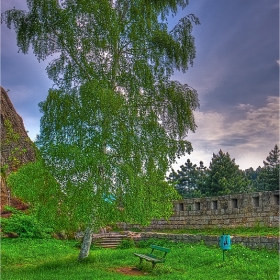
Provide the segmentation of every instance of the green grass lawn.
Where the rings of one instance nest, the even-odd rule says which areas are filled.
[[[218,247],[208,247],[202,244],[195,244],[174,243],[166,241],[160,241],[160,245],[171,248],[171,252],[167,256],[166,264],[157,264],[155,269],[151,271],[151,263],[144,263],[142,267],[138,267],[139,259],[133,255],[133,252],[148,252],[149,243],[148,241],[145,248],[115,249],[92,249],[88,258],[82,262],[77,261],[79,250],[76,246],[76,241],[64,241],[52,239],[13,239],[3,238],[1,243],[1,279],[10,280],[28,280],[37,279],[43,280],[100,279],[122,280],[137,279],[159,279],[174,280],[178,279],[211,280],[217,280],[221,279],[226,280],[246,280],[250,279],[255,280],[259,279],[270,280],[279,279],[279,256],[276,251],[258,250],[252,250],[239,245],[233,245],[231,250],[225,252],[225,261],[223,261],[222,252]],[[119,268],[134,267],[136,266],[146,273],[142,276],[138,276],[124,275],[115,271]]]

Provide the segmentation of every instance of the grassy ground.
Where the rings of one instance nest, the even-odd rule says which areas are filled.
[[[259,280],[274,280],[279,279],[279,256],[276,251],[256,250],[251,250],[241,246],[233,245],[231,250],[226,252],[224,262],[222,251],[217,247],[207,247],[202,244],[187,244],[179,243],[175,244],[167,241],[161,241],[160,245],[164,245],[171,248],[171,252],[169,253],[165,264],[158,264],[153,271],[150,263],[144,263],[143,267],[138,266],[139,259],[134,256],[132,252],[148,252],[149,242],[142,244],[143,248],[118,249],[95,249],[91,250],[89,258],[81,263],[77,262],[77,258],[79,250],[75,245],[75,241],[63,241],[51,239],[11,239],[3,238],[1,246],[2,252],[2,266],[1,279],[10,280],[30,280],[35,279],[50,280],[103,279],[113,280],[146,279],[159,279],[174,280],[178,279],[199,280],[220,280],[218,279],[229,280]],[[124,275],[115,271],[120,268],[134,267],[136,266],[144,272],[143,276]]]

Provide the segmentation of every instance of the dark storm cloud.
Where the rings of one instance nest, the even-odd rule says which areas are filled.
[[[197,89],[200,97],[202,110],[208,110],[229,111],[231,107],[241,103],[250,103],[257,107],[259,107],[266,103],[266,95],[271,95],[278,96],[279,83],[278,85],[279,69],[277,64],[279,44],[279,9],[277,0],[270,0],[266,1],[260,0],[236,0],[232,1],[216,0],[203,0],[199,1],[190,1],[189,9],[181,13],[180,16],[193,12],[200,18],[201,25],[194,27],[194,32],[197,53],[193,66],[184,74],[180,73],[176,73],[176,77],[182,82],[186,83]]]
[[[223,23],[220,27],[219,32],[220,36],[217,43],[214,37],[213,42],[218,45],[213,54],[217,63],[211,70],[215,73],[215,67],[223,69],[222,78],[216,85],[216,87],[209,91],[205,97],[206,109],[222,110],[235,104],[242,103],[250,103],[258,107],[264,104],[266,99],[265,90],[266,94],[278,96],[278,85],[279,69],[276,62],[278,58],[279,40],[279,15],[278,10],[272,4],[277,1],[254,1],[254,6],[251,1],[230,1],[232,5],[228,5],[229,1],[218,1],[221,9],[221,13],[226,13],[229,17],[224,19]],[[221,70],[217,69],[218,73]]]
[[[4,89],[8,90],[8,94],[12,102],[18,113],[23,119],[25,127],[29,132],[31,139],[34,140],[37,133],[39,133],[39,123],[41,116],[39,112],[38,103],[42,101],[46,98],[48,90],[52,85],[52,83],[48,78],[45,69],[47,65],[47,62],[38,63],[38,61],[32,52],[32,49],[29,50],[28,55],[21,54],[17,45],[15,31],[12,29],[8,29],[5,24],[1,24],[1,85]],[[26,9],[26,2],[22,1],[10,0],[12,1],[1,2],[1,12],[14,7],[14,6],[19,9]]]
[[[194,32],[197,54],[193,67],[188,70],[186,74],[176,74],[180,81],[188,83],[198,91],[201,106],[200,111],[195,114],[198,127],[195,134],[190,134],[188,138],[193,145],[194,150],[192,154],[181,160],[180,165],[188,157],[198,164],[201,159],[206,165],[210,162],[212,154],[218,152],[220,148],[225,152],[229,152],[243,168],[251,166],[255,168],[260,165],[274,145],[279,142],[279,14],[279,2],[275,0],[236,0],[232,1],[216,0],[202,0],[200,1],[190,1],[190,8],[200,19],[201,25],[194,28]]]
[[[52,83],[48,78],[45,69],[47,64],[46,62],[38,63],[38,62],[34,55],[23,55],[22,53],[18,53],[18,49],[14,41],[14,31],[6,28],[2,27],[2,36],[4,32],[5,37],[2,37],[1,60],[1,85],[7,90],[9,90],[9,96],[11,100],[18,112],[23,118],[40,118],[38,103],[45,99],[49,87],[51,87]],[[11,43],[9,47],[5,46],[7,40]]]
[[[224,139],[222,140],[224,141],[219,142],[218,145],[222,147],[221,148],[225,146],[226,147],[235,147],[237,145],[243,144],[247,144],[249,140],[248,140],[244,138],[233,138],[228,137]],[[238,136],[236,135],[234,135],[234,137]]]

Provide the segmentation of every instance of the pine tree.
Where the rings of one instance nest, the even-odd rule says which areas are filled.
[[[258,174],[261,168],[259,167],[255,170],[251,167],[249,168],[244,170],[245,175],[249,183],[249,186],[248,186],[251,192],[255,191],[256,189],[257,191],[257,180]]]
[[[197,197],[201,197],[203,193],[203,190],[205,190],[206,186],[207,171],[207,167],[205,166],[204,165],[203,161],[200,161],[199,166],[198,168],[197,166],[197,173],[198,171],[196,183],[197,187]]]
[[[202,183],[204,181],[203,177],[205,169],[201,160],[200,165],[199,167],[191,162],[188,158],[185,164],[180,166],[180,169],[175,172],[173,168],[168,178],[168,180],[175,183],[175,187],[178,192],[183,198],[200,197],[201,195],[199,187]]]
[[[257,182],[257,186],[258,190],[262,191],[277,190],[279,189],[279,173],[280,151],[278,145],[276,144],[274,148],[270,151],[268,157],[267,155],[266,161],[263,161],[264,166],[261,169],[261,170],[258,175]]]
[[[235,159],[231,159],[229,153],[223,153],[221,149],[218,154],[214,154],[210,164],[208,171],[207,169],[206,188],[203,193],[208,196],[223,195],[243,192],[247,191],[248,184],[248,180],[246,178],[244,174],[235,163]]]

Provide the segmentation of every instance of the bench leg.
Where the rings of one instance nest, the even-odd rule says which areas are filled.
[[[152,262],[152,268],[153,270],[156,264],[155,262]]]
[[[141,257],[140,260],[140,266],[141,264],[143,259]]]

